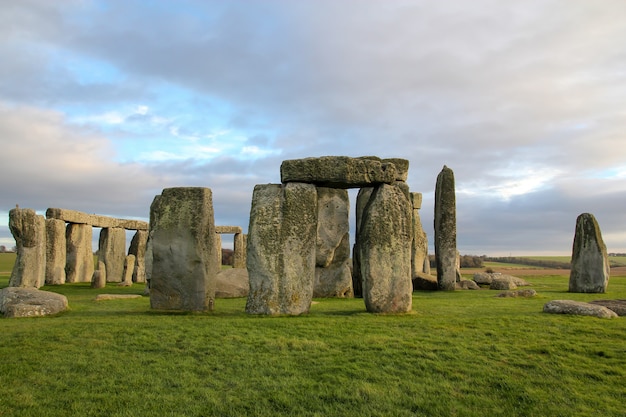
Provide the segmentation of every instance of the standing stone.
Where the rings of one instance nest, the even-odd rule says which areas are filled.
[[[215,240],[214,246],[218,249],[215,253],[216,257],[215,261],[217,265],[221,268],[223,261],[222,246],[222,242],[221,235],[216,233],[214,238]]]
[[[457,276],[456,259],[457,254],[456,241],[456,218],[455,185],[453,171],[445,165],[437,178],[435,193],[435,216],[434,220],[435,242],[435,253],[437,268],[437,276],[438,286],[440,290],[454,290]]]
[[[105,263],[107,272],[107,282],[121,282],[123,278],[125,256],[126,238],[126,234],[124,228],[113,227],[109,228],[102,228],[99,237],[99,255],[98,260]]]
[[[605,244],[604,244],[599,226],[594,216],[589,213],[584,213],[577,217],[575,234],[572,253],[572,263],[569,282],[569,291],[580,293],[605,293],[608,285],[610,273],[609,261]]]
[[[99,269],[95,270],[92,276],[91,284],[91,288],[96,289],[98,289],[105,288],[106,284],[106,275],[103,270],[97,270]]]
[[[135,260],[136,260],[135,256],[131,254],[125,257],[123,274],[123,278],[120,285],[125,286],[132,286],[133,281],[132,279],[135,266]]]
[[[66,264],[66,256],[65,221],[56,219],[46,219],[46,262],[45,283],[49,285],[57,285],[64,284],[66,280],[65,266]]]
[[[428,259],[428,243],[427,236],[423,229],[419,213],[422,201],[422,193],[410,192],[410,198],[412,205],[412,215],[413,233],[411,261],[412,277],[416,277],[418,273],[430,273],[430,267],[427,272],[425,269],[426,262]]]
[[[150,209],[150,240],[152,248],[152,270],[150,284],[150,300],[152,309],[194,311],[213,310],[215,295],[215,278],[220,266],[216,264],[216,251],[221,250],[215,246],[215,230],[212,194],[210,188],[194,187],[165,188],[161,195],[155,198]]]
[[[360,272],[362,276],[363,296],[367,311],[372,312],[397,313],[410,311],[412,306],[411,255],[412,229],[412,207],[401,188],[384,184],[374,189],[362,215],[358,237],[358,245]]]
[[[355,215],[356,215],[356,220],[355,243],[353,247],[353,290],[354,296],[359,298],[363,296],[362,287],[362,282],[363,280],[360,267],[359,246],[361,225],[365,208],[370,199],[374,189],[373,187],[365,187],[360,189],[357,195]]]
[[[28,287],[39,288],[44,284],[45,280],[46,254],[46,230],[44,217],[37,215],[35,211],[31,209],[24,209],[16,208],[9,211],[9,228],[16,242],[16,248],[17,252],[15,261],[9,282],[9,287]]]
[[[132,239],[129,248],[128,255],[135,255],[135,266],[132,278],[132,281],[138,283],[142,283],[146,282],[146,252],[148,236],[148,231],[144,230],[137,230]]]
[[[246,267],[247,235],[242,233],[235,233],[234,236],[234,241],[233,264],[233,268],[238,268],[245,269]]]
[[[349,263],[350,252],[349,233],[349,198],[346,189],[338,189],[317,187],[318,214],[316,252],[316,273],[313,293],[313,297],[351,297],[353,293],[352,288],[352,274]]]
[[[300,183],[291,183],[284,185],[269,184],[255,186],[253,194],[248,233],[247,260],[250,288],[245,311],[250,314],[283,314],[296,315],[308,312],[311,304],[315,274],[317,209],[317,193],[314,185]]]
[[[92,248],[92,226],[85,224],[79,224],[69,223],[66,228],[66,283],[86,282],[90,282],[92,278],[94,270],[94,258]]]

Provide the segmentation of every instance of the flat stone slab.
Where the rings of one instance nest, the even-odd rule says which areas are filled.
[[[219,234],[237,234],[242,233],[242,228],[239,226],[215,226],[215,232]]]
[[[143,295],[133,294],[100,294],[95,297],[95,301],[102,301],[120,299],[132,299],[141,298],[142,296]]]
[[[543,312],[557,314],[565,314],[589,316],[601,318],[615,318],[619,316],[613,311],[605,307],[600,305],[570,300],[554,300],[545,304],[543,308]]]
[[[626,299],[618,299],[616,300],[597,300],[591,301],[589,303],[603,306],[615,312],[618,316],[623,317],[621,316],[626,316]]]
[[[536,291],[532,289],[521,289],[523,290],[511,291],[504,291],[497,295],[496,297],[505,298],[531,298],[537,295]]]
[[[129,230],[148,230],[149,226],[148,222],[136,220],[122,219],[85,213],[79,211],[57,208],[48,208],[46,212],[46,219],[58,219],[70,223],[90,225],[94,227],[105,228],[110,228],[117,227]]]
[[[437,277],[429,274],[419,272],[414,274],[412,278],[413,287],[413,291],[417,290],[421,290],[434,291],[438,289]]]
[[[0,313],[4,313],[4,317],[10,318],[21,317],[34,317],[52,315],[65,311],[68,307],[68,303],[67,298],[63,295],[51,292],[39,290],[34,288],[12,287],[8,287],[0,290]]]
[[[373,157],[365,157],[355,158],[344,156],[325,156],[321,157],[287,160],[283,161],[280,169],[282,183],[297,182],[314,184],[318,186],[342,189],[367,187],[383,183],[392,184],[400,178],[406,179],[404,173],[408,173],[408,160],[398,159],[383,160]]]

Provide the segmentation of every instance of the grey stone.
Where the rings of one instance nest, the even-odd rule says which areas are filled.
[[[374,189],[373,187],[365,187],[360,189],[357,195],[355,212],[356,220],[355,243],[353,249],[353,293],[355,297],[362,297],[363,293],[362,288],[363,277],[362,276],[360,267],[359,246],[361,225],[365,208],[370,199]]]
[[[621,316],[626,316],[626,299],[618,299],[616,300],[594,300],[589,303],[599,305],[606,307],[615,312],[618,316],[623,317]]]
[[[399,187],[382,184],[375,188],[363,212],[358,235],[358,255],[362,277],[363,295],[367,311],[372,312],[395,313],[411,311],[412,305],[411,257],[412,227],[412,208],[408,199]]]
[[[325,156],[316,158],[308,158],[283,161],[281,165],[281,182],[285,183],[294,182],[315,184],[322,187],[341,188],[360,188],[385,183],[390,184],[396,181],[397,171],[394,164],[383,162],[379,159],[365,158],[354,158],[342,156]]]
[[[148,231],[142,230],[137,230],[132,239],[130,244],[128,253],[135,256],[135,266],[133,274],[132,281],[138,283],[144,283],[146,280],[146,261],[145,263],[148,235]]]
[[[433,276],[429,274],[423,273],[417,273],[412,277],[413,290],[424,290],[431,291],[438,290],[438,285],[436,276]]]
[[[65,222],[57,219],[45,219],[46,229],[46,256],[45,279],[45,283],[49,285],[57,285],[64,284],[66,280],[65,268],[66,262]]]
[[[84,213],[79,211],[70,210],[58,208],[48,208],[46,212],[46,218],[51,219],[58,219],[68,223],[82,224],[89,225],[93,227],[104,228],[112,228],[116,227],[128,230],[148,230],[149,224],[144,221],[114,218],[110,217]]]
[[[92,226],[87,224],[79,224],[69,223],[66,228],[66,283],[85,282],[90,282],[94,271],[94,258],[92,248]]]
[[[126,247],[126,234],[123,228],[114,227],[112,228],[103,228],[100,233],[99,242],[98,260],[105,263],[107,274],[107,282],[122,282],[123,278]]]
[[[247,238],[247,234],[239,233],[234,235],[233,250],[233,268],[242,269],[246,269],[246,256]]]
[[[456,285],[456,289],[463,290],[478,290],[482,289],[478,286],[478,284],[472,280],[463,280],[463,279],[454,284]]]
[[[614,318],[619,316],[615,312],[603,306],[594,304],[569,300],[554,300],[545,304],[543,308],[543,312],[557,314],[568,314],[575,315],[592,316],[600,318]]]
[[[517,286],[515,282],[511,279],[507,277],[496,277],[494,278],[493,278],[490,285],[490,289],[493,290],[512,290],[517,289]]]
[[[237,234],[242,233],[242,228],[239,226],[216,226],[215,229],[217,234]]]
[[[494,277],[498,277],[502,275],[500,273],[496,273],[480,272],[481,273],[476,273],[473,275],[473,279],[477,284],[482,285],[490,285],[493,280]]]
[[[249,292],[249,282],[248,273],[245,268],[227,268],[220,271],[216,276],[216,298],[232,298],[247,297]]]
[[[165,188],[160,196],[155,197],[150,209],[150,239],[152,250],[152,270],[150,282],[150,300],[152,308],[162,310],[204,311],[213,309],[215,294],[215,276],[220,267],[216,262],[216,251],[221,249],[215,247],[215,231],[212,195],[210,188],[194,187]]]
[[[325,297],[348,298],[353,297],[351,258],[349,258],[350,252],[349,233],[346,233],[335,250],[335,254],[332,261],[328,266],[315,268],[315,277],[313,293],[313,297]]]
[[[308,312],[311,304],[315,274],[317,209],[317,192],[314,185],[299,183],[290,183],[283,186],[274,184],[256,185],[253,193],[248,232],[247,259],[250,287],[246,308],[246,313],[272,315],[281,314],[296,315]]]
[[[426,233],[424,232],[420,217],[418,208],[421,207],[422,193],[410,193],[410,199],[413,207],[412,216],[413,232],[411,262],[412,276],[420,272],[423,273],[430,273],[430,267],[427,272],[424,267],[428,258],[428,241]]]
[[[98,269],[93,272],[91,284],[91,288],[96,289],[100,289],[105,287],[106,285],[106,275],[103,270]]]
[[[216,234],[214,238],[215,239],[214,246],[218,249],[215,254],[216,256],[215,263],[221,267],[221,266],[223,262],[222,245],[222,241],[221,236],[220,234]]]
[[[128,286],[132,286],[133,281],[132,279],[135,266],[135,256],[131,254],[125,257],[123,273],[123,278],[119,285]]]
[[[141,298],[142,296],[138,294],[100,294],[95,297],[95,301],[105,301],[123,299],[134,299]]]
[[[46,236],[45,219],[41,216],[37,215],[35,211],[31,209],[24,209],[16,208],[9,211],[9,228],[16,242],[16,258],[10,278],[9,283],[9,287],[25,287],[40,288],[45,282],[46,250]]]
[[[531,298],[537,295],[536,291],[532,289],[522,289],[524,290],[508,291],[504,291],[497,295],[496,297],[505,298]]]
[[[603,241],[600,228],[594,216],[589,213],[584,213],[577,217],[575,235],[573,244],[571,269],[569,283],[569,291],[579,293],[605,293],[609,282],[610,270],[609,262],[606,247]]]
[[[456,237],[456,215],[455,184],[453,171],[445,165],[437,178],[435,193],[435,205],[434,228],[435,234],[434,238],[437,269],[437,277],[439,289],[444,290],[454,290],[457,277],[457,273],[456,260],[457,256]]]
[[[382,164],[393,164],[396,171],[396,175],[395,180],[397,181],[406,182],[408,178],[409,164],[409,160],[400,158],[387,158],[381,160]]]
[[[22,288],[8,287],[0,290],[0,313],[4,314],[4,317],[31,317],[51,315],[65,311],[68,306],[67,298],[63,295],[51,292],[39,290],[35,288]]]

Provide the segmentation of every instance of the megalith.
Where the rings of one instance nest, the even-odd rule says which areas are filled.
[[[46,256],[45,279],[45,283],[49,285],[57,285],[64,284],[66,280],[65,265],[66,267],[66,235],[65,237],[66,226],[64,220],[54,219],[45,219],[46,229]]]
[[[412,306],[411,255],[412,229],[412,209],[411,204],[404,191],[399,187],[385,184],[381,184],[374,188],[362,214],[360,221],[358,240],[358,249],[359,267],[362,280],[362,292],[367,311],[371,312],[394,313],[409,312]]]
[[[314,184],[289,183],[284,185],[276,184],[256,185],[253,193],[248,232],[247,257],[247,265],[250,289],[246,306],[246,313],[273,315],[281,314],[296,315],[308,312],[311,304],[315,274],[317,209],[317,193]]]
[[[102,228],[99,237],[99,243],[98,260],[105,263],[107,274],[107,282],[122,282],[123,278],[126,247],[126,236],[125,229],[118,227],[112,227],[108,228]]]
[[[341,189],[318,187],[317,192],[318,219],[317,226],[315,281],[313,292],[313,297],[352,297],[353,293],[352,286],[352,274],[350,266],[349,219],[349,199],[347,190]]]
[[[359,246],[361,225],[364,211],[367,204],[374,190],[374,187],[364,187],[359,189],[359,191],[357,195],[355,215],[356,219],[355,242],[353,248],[353,292],[355,297],[363,297],[362,284],[363,280],[360,267]]]
[[[241,233],[234,233],[233,256],[233,268],[242,269],[246,269],[246,260],[247,234]]]
[[[94,258],[92,246],[92,226],[87,224],[69,223],[66,228],[66,283],[86,282],[90,282],[92,278],[94,270]]]
[[[148,230],[137,230],[132,239],[129,248],[128,255],[135,255],[135,266],[131,281],[138,283],[144,283],[146,280],[146,267],[145,263],[148,235]]]
[[[572,253],[571,267],[569,283],[569,291],[580,293],[605,293],[609,282],[610,270],[608,255],[601,233],[600,228],[594,216],[589,213],[583,213],[577,217]]]
[[[437,269],[437,276],[438,286],[440,290],[454,290],[456,285],[457,273],[456,261],[457,257],[456,238],[456,217],[455,184],[453,171],[445,165],[437,178],[435,193],[435,207],[434,226],[435,254]]]
[[[16,258],[10,278],[9,283],[9,287],[25,287],[40,288],[45,282],[46,250],[46,235],[45,220],[43,216],[37,215],[35,211],[31,209],[25,209],[15,208],[9,211],[9,228],[16,242]]]
[[[167,310],[204,311],[213,309],[215,296],[215,276],[220,267],[216,263],[216,251],[221,249],[215,246],[215,232],[214,215],[211,189],[202,187],[165,188],[160,196],[156,196],[150,208],[150,239],[152,251],[152,268],[150,284],[150,300],[152,309]]]
[[[412,218],[413,234],[411,252],[411,262],[412,278],[417,277],[419,273],[430,273],[430,268],[425,266],[430,264],[428,262],[428,243],[427,236],[423,228],[419,212],[422,202],[422,193],[412,192],[410,194],[410,199],[412,207]]]
[[[135,255],[130,254],[125,257],[123,272],[123,278],[119,285],[126,286],[132,286],[133,280],[132,281],[133,274],[135,267],[135,263],[136,259]]]

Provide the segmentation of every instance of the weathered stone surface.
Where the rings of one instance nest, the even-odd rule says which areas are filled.
[[[215,276],[220,267],[216,262],[216,252],[221,249],[215,247],[215,234],[214,215],[211,189],[196,187],[165,188],[160,196],[155,197],[150,209],[150,239],[152,250],[152,273],[150,283],[150,302],[153,309],[167,310],[204,311],[213,309],[215,294]]]
[[[4,317],[30,317],[50,315],[59,313],[66,310],[68,306],[67,298],[63,295],[51,292],[39,290],[35,288],[22,288],[8,287],[0,290],[0,313],[4,314]]]
[[[64,284],[66,280],[65,268],[66,262],[65,222],[57,219],[45,219],[46,229],[46,256],[45,279],[45,283],[49,285],[57,285]]]
[[[621,316],[626,316],[626,299],[618,299],[616,300],[594,300],[589,302],[592,304],[601,305],[615,312],[618,316],[623,317]]]
[[[418,273],[430,273],[430,267],[427,272],[424,269],[425,262],[428,258],[428,243],[427,236],[423,229],[418,209],[415,206],[421,206],[422,193],[410,193],[410,199],[413,207],[412,214],[412,218],[413,236],[411,252],[411,262],[412,276]]]
[[[524,290],[508,291],[504,291],[497,295],[496,297],[505,298],[531,298],[537,295],[536,291],[532,289],[522,289]]]
[[[239,226],[216,226],[215,229],[216,233],[221,234],[237,234],[242,233],[242,228]]]
[[[605,293],[609,282],[610,270],[607,251],[601,235],[600,228],[594,216],[589,213],[584,213],[577,217],[575,234],[572,253],[572,260],[569,283],[569,291],[580,293]]]
[[[133,281],[132,279],[135,266],[135,260],[136,262],[135,256],[131,254],[125,257],[123,273],[123,278],[119,285],[128,286],[132,286]]]
[[[254,187],[248,232],[247,262],[250,284],[250,288],[245,311],[250,314],[266,314],[270,315],[283,314],[296,315],[308,312],[311,304],[315,274],[317,209],[317,191],[312,184],[290,183],[283,186],[274,184],[258,185]]]
[[[436,276],[433,276],[429,274],[423,273],[417,273],[412,277],[413,290],[424,290],[431,291],[438,290],[438,285]]]
[[[378,159],[366,158],[354,158],[342,156],[326,156],[317,158],[308,158],[283,161],[281,165],[281,182],[285,183],[294,182],[315,184],[322,187],[341,188],[359,188],[384,183],[390,184],[396,181],[397,171],[394,164],[382,162]]]
[[[362,289],[362,282],[363,280],[360,267],[359,246],[361,225],[365,209],[369,201],[374,190],[374,187],[365,187],[360,189],[357,195],[355,212],[356,220],[355,243],[353,247],[353,293],[355,297],[362,297],[363,294]]]
[[[409,164],[409,160],[400,158],[387,158],[380,161],[384,164],[393,164],[396,171],[396,175],[395,180],[397,181],[406,182],[408,178]]]
[[[216,276],[216,298],[232,298],[247,297],[249,292],[249,282],[248,273],[245,268],[228,268],[220,271]]]
[[[9,211],[9,228],[16,242],[16,258],[10,278],[9,283],[9,287],[27,287],[38,288],[44,284],[45,280],[46,250],[46,236],[45,219],[41,216],[37,215],[35,211],[31,209],[24,209],[16,208]]]
[[[508,281],[517,286],[527,286],[532,285],[525,280],[521,278],[510,275],[497,272],[493,273],[482,272],[480,273],[476,273],[473,275],[473,279],[477,284],[482,285],[490,285],[494,279],[498,279],[501,281]]]
[[[315,268],[315,280],[314,284],[313,297],[326,297],[349,298],[353,297],[351,259],[349,258],[350,252],[349,233],[345,233],[339,244],[335,250],[333,260],[328,266]]]
[[[246,260],[247,234],[239,233],[234,235],[233,248],[233,268],[241,269],[245,269],[247,261]]]
[[[456,258],[457,258],[456,235],[456,213],[455,184],[453,171],[445,165],[437,178],[435,193],[435,207],[434,228],[435,234],[434,238],[437,269],[437,277],[439,289],[444,290],[454,290],[457,277]]]
[[[133,274],[132,281],[138,283],[144,283],[146,280],[146,267],[145,262],[147,245],[148,235],[148,231],[142,230],[137,230],[132,239],[129,248],[128,254],[135,256],[135,266]]]
[[[367,311],[372,312],[397,313],[410,311],[412,306],[411,257],[412,227],[412,207],[407,197],[398,187],[382,184],[375,188],[363,212],[358,235],[358,245],[360,268],[360,272],[362,276],[363,296]]]
[[[463,280],[463,279],[455,283],[456,289],[463,290],[478,290],[482,289],[478,286],[478,284],[472,280]]]
[[[137,220],[121,219],[84,213],[79,211],[56,208],[48,208],[46,212],[46,218],[51,219],[57,219],[62,220],[68,223],[83,224],[90,225],[94,227],[105,228],[112,228],[117,227],[129,230],[148,230],[149,226],[147,222]]]
[[[517,289],[517,286],[514,281],[506,277],[497,277],[493,278],[490,285],[490,289],[493,290],[512,290]]]
[[[221,267],[221,266],[223,262],[222,245],[222,241],[221,236],[220,234],[216,234],[214,238],[215,242],[214,241],[214,246],[219,249],[215,252],[216,257],[215,262],[215,263]]]
[[[126,246],[126,236],[125,229],[116,227],[114,228],[103,228],[100,233],[99,242],[98,261],[104,262],[107,270],[107,282],[122,282],[123,278]]]
[[[90,282],[94,271],[94,262],[92,248],[92,226],[85,224],[77,224],[69,223],[66,228],[66,283],[85,282]]]
[[[138,294],[100,294],[95,297],[95,301],[105,301],[123,299],[132,299],[141,298],[142,296]]]
[[[543,312],[547,313],[592,316],[600,318],[614,318],[619,316],[615,312],[603,306],[594,304],[569,300],[554,300],[545,304],[543,308]]]
[[[490,285],[496,273],[479,272],[481,273],[476,273],[473,275],[473,279],[477,284],[482,285]],[[499,272],[497,275],[500,276]]]
[[[106,273],[102,273],[105,271],[103,270],[98,270],[98,269],[93,272],[91,283],[91,288],[96,289],[100,289],[105,287],[106,285]]]

